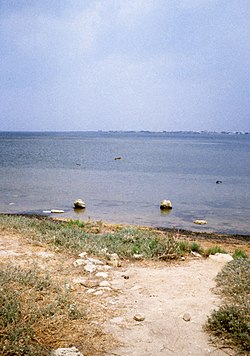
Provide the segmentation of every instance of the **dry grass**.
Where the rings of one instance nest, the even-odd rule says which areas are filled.
[[[78,347],[85,355],[102,355],[104,351],[113,341],[111,335],[105,335],[100,326],[91,323],[95,317],[88,302],[85,300],[76,299],[73,293],[64,286],[58,284],[47,274],[40,270],[35,265],[31,268],[25,269],[19,266],[3,265],[0,266],[0,302],[1,306],[0,319],[1,338],[0,339],[0,355],[48,355],[52,349],[74,345]]]

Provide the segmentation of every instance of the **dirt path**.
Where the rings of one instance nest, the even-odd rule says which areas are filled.
[[[77,292],[81,298],[89,298],[89,302],[101,306],[103,311],[102,316],[97,322],[105,329],[107,333],[111,333],[121,342],[121,346],[104,354],[109,356],[116,355],[142,356],[173,355],[179,356],[192,355],[202,356],[207,355],[234,355],[231,350],[215,349],[209,342],[208,336],[202,329],[208,314],[221,303],[218,298],[212,291],[215,286],[214,279],[225,263],[212,260],[199,258],[185,261],[178,265],[168,265],[163,262],[157,264],[150,262],[146,264],[139,263],[133,264],[129,263],[119,268],[111,268],[108,272],[108,279],[112,289],[99,296],[94,297],[86,293],[87,289],[79,285]],[[12,235],[2,231],[0,235],[0,262],[8,261],[14,264],[31,264],[34,260],[44,269],[56,275],[64,275],[70,280],[84,274],[81,268],[75,268],[73,264],[74,260],[48,250],[45,246],[34,245],[30,243],[23,237],[16,234]],[[135,314],[139,314],[145,319],[141,321],[134,320]],[[84,272],[86,278],[93,278],[93,274]],[[191,319],[186,321],[182,318]]]
[[[218,306],[220,301],[212,291],[215,286],[214,278],[221,269],[224,263],[217,262],[210,259],[203,260],[192,260],[188,263],[176,266],[154,267],[144,267],[132,266],[120,271],[113,272],[113,286],[121,290],[119,301],[121,307],[125,308],[121,316],[112,320],[106,328],[111,331],[123,342],[123,346],[116,349],[108,355],[127,355],[144,356],[167,355],[195,355],[199,356],[206,355],[211,355],[215,356],[233,354],[230,350],[215,349],[209,342],[208,336],[202,329],[210,312]],[[138,322],[133,319],[136,314],[140,314],[145,317],[144,321]],[[189,319],[191,321],[185,321],[182,317]]]

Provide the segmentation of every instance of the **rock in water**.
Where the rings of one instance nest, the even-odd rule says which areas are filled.
[[[200,219],[196,220],[195,219],[194,224],[203,225],[207,224],[207,221],[205,220],[198,220]]]
[[[84,209],[86,206],[84,202],[80,199],[77,199],[74,203],[74,208],[77,209]]]
[[[61,214],[59,213],[64,213],[64,210],[57,209],[53,209],[52,208],[51,213],[56,213]]]
[[[163,210],[172,209],[172,204],[170,200],[163,200],[162,202],[161,200],[160,209]]]

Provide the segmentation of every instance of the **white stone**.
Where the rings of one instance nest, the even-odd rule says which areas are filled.
[[[74,206],[76,209],[84,209],[86,206],[84,202],[80,199],[77,199],[76,201],[75,199]]]
[[[229,262],[233,260],[233,257],[231,255],[227,254],[219,253],[214,254],[216,255],[209,255],[209,258],[214,261],[219,262]]]
[[[87,263],[87,261],[83,259],[77,259],[77,260],[73,262],[73,265],[76,267],[83,265],[86,265]]]
[[[88,252],[83,252],[78,255],[81,259],[82,258],[86,257],[87,253]]]
[[[86,271],[91,273],[96,271],[96,266],[91,263],[87,263],[84,267],[84,268]]]
[[[64,210],[57,209],[53,209],[52,208],[51,213],[64,213]]]
[[[136,259],[142,259],[143,258],[143,254],[133,254],[133,257]]]
[[[206,220],[202,220],[198,219],[193,222],[194,224],[203,225],[207,224],[207,221]]]
[[[52,354],[52,356],[85,356],[75,347],[72,347],[68,348],[58,348],[58,349],[53,351]]]
[[[97,272],[96,275],[97,277],[104,278],[104,279],[108,278],[108,273],[104,272]]]
[[[96,291],[95,293],[92,293],[94,294],[92,295],[99,296],[103,295],[103,291],[99,290],[100,291]]]
[[[101,281],[99,284],[100,287],[110,287],[110,283],[107,281]]]
[[[163,200],[162,202],[161,200],[160,209],[164,210],[165,209],[172,209],[172,204],[170,200]]]
[[[87,262],[88,261],[93,264],[98,265],[102,265],[105,264],[101,261],[97,259],[93,258],[87,258]]]
[[[86,291],[87,294],[91,294],[95,292],[96,290],[93,288],[91,288]]]

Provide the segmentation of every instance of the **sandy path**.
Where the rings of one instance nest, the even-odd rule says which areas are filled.
[[[99,303],[103,308],[103,319],[98,322],[109,332],[119,339],[122,346],[104,354],[110,356],[114,355],[123,356],[143,356],[174,355],[178,356],[193,355],[201,356],[206,355],[235,355],[231,350],[216,349],[209,342],[209,337],[202,329],[207,317],[220,302],[219,298],[211,291],[215,286],[214,279],[225,263],[212,260],[199,258],[185,261],[178,265],[172,265],[161,263],[148,262],[146,266],[141,263],[133,264],[129,263],[119,268],[112,268],[109,272],[109,278],[112,288],[111,292],[92,300],[90,295],[91,303]],[[29,243],[20,235],[0,232],[0,262],[6,261],[16,264],[30,264],[34,261],[48,271],[57,275],[64,275],[71,281],[77,274],[83,275],[81,271],[72,266],[74,259],[65,257],[47,250],[45,246],[34,245]],[[136,313],[142,314],[146,319],[138,323],[133,319]],[[79,289],[79,293],[86,299],[86,289]],[[190,315],[190,321],[184,321],[183,317],[186,313]]]
[[[108,330],[112,332],[123,342],[123,346],[118,348],[108,355],[152,356],[163,355],[176,355],[180,356],[191,355],[201,356],[206,355],[233,355],[232,351],[217,349],[209,343],[209,336],[201,329],[210,313],[221,302],[211,289],[215,287],[214,279],[224,264],[210,259],[199,259],[177,266],[168,266],[155,268],[149,267],[140,267],[132,266],[122,270],[113,272],[113,286],[121,290],[119,302],[122,309],[121,316],[112,320],[107,326]],[[137,312],[145,316],[145,320],[137,323],[133,318]],[[191,316],[191,321],[184,321],[183,316],[187,313]],[[124,275],[130,278],[124,280]]]

